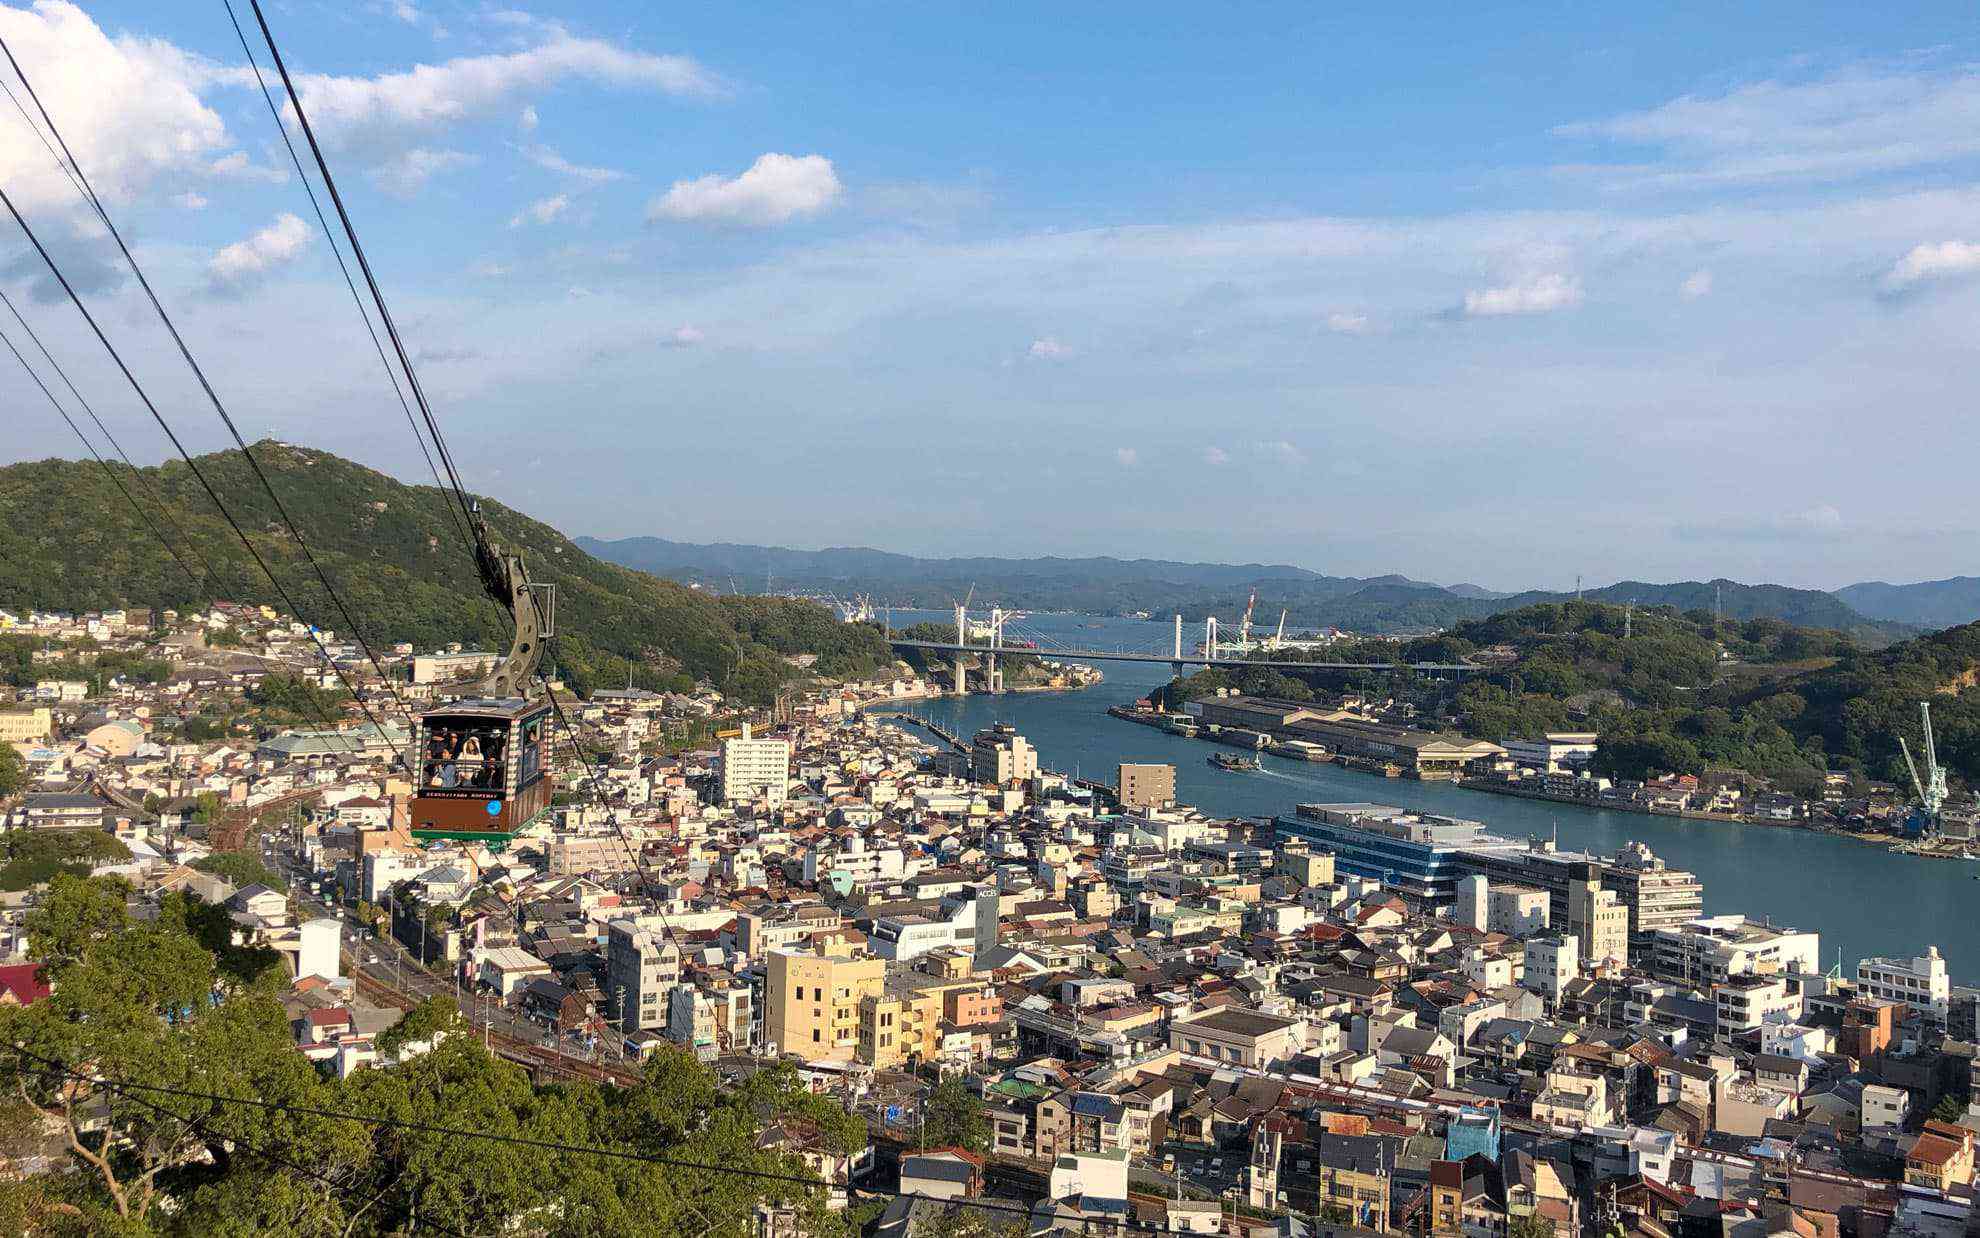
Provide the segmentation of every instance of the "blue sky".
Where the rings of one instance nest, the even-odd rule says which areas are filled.
[[[1972,572],[1969,368],[1980,310],[1980,81],[1971,12],[1955,6],[1474,6],[1397,14],[1392,6],[632,5],[284,2],[269,12],[469,483],[575,533],[879,547],[915,553],[1110,554],[1275,561],[1513,587],[1719,575],[1819,586]],[[212,3],[0,6],[0,26],[246,427],[329,448],[415,481],[422,466],[217,0]],[[221,433],[35,138],[0,102],[0,180],[52,238],[182,432],[209,449]],[[168,448],[9,234],[0,274],[134,455],[157,460]],[[77,454],[75,442],[16,371],[5,458]]]

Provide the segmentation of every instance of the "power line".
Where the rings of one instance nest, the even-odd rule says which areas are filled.
[[[219,574],[197,544],[172,515],[170,507],[151,486],[144,474],[134,463],[115,436],[97,414],[91,404],[81,394],[65,370],[52,355],[37,333],[21,314],[4,289],[0,289],[0,304],[4,304],[47,363],[54,371],[80,406],[125,464],[146,494],[157,507],[177,538],[185,543],[188,550],[199,560],[206,575],[206,589],[210,591]],[[177,553],[161,533],[160,540],[172,557],[185,566]],[[141,519],[150,524],[150,519],[141,508],[137,508]],[[201,587],[199,580],[194,580],[195,591]],[[85,437],[84,442],[88,444],[89,440]],[[0,84],[4,84],[4,79],[0,79]],[[105,468],[110,469],[106,461]],[[54,401],[52,393],[49,398]],[[154,533],[157,527],[153,524]]]
[[[239,22],[231,0],[222,0],[255,78],[304,189],[372,343],[438,489],[447,490],[408,402],[354,282],[339,245],[328,223],[309,177],[305,171],[281,115],[264,79],[259,64]],[[466,546],[472,547],[472,533],[455,503],[443,503]]]
[[[302,614],[261,553],[220,498],[216,490],[152,400],[4,188],[0,186],[0,202],[10,214],[152,416],[185,461],[199,483],[292,614]],[[319,653],[344,685],[382,739],[386,730],[362,699],[347,675],[331,656],[315,629],[306,624]]]
[[[369,645],[350,610],[315,557],[296,522],[290,516],[284,504],[144,274],[61,133],[6,41],[0,38],[0,47],[67,161],[94,211],[107,229],[194,376],[270,498],[302,554],[410,725],[414,715]]]
[[[37,1060],[55,1072],[73,1081],[97,1085],[125,1099],[218,1140],[239,1146],[272,1163],[316,1179],[340,1194],[349,1195],[353,1190],[352,1185],[338,1182],[328,1174],[276,1153],[235,1133],[214,1130],[199,1118],[178,1114],[165,1107],[129,1094],[130,1090],[138,1085],[114,1082],[74,1071],[58,1060],[15,1046],[10,1046],[20,1055]],[[367,1201],[359,1211],[375,1206],[389,1195],[395,1184],[388,1184]],[[464,1232],[428,1219],[425,1224],[461,1238],[471,1238]]]
[[[920,1193],[826,1182],[820,1178],[726,1164],[712,1164],[621,1148],[579,1144],[487,1131],[444,1126],[414,1120],[320,1108],[287,1102],[226,1095],[196,1090],[77,1075],[78,1080],[182,1098],[248,1106],[282,1113],[307,1115],[371,1126],[430,1134],[447,1138],[477,1140],[564,1154],[582,1155],[796,1186],[812,1189],[837,1187],[860,1195],[948,1203]],[[968,1207],[1031,1216],[1034,1210],[1022,1204],[973,1198],[964,1201]],[[8,1048],[19,1056],[66,1067],[22,1046],[9,1043]],[[1136,1227],[1138,1232],[1157,1234],[1189,1234],[1195,1231],[1166,1227]]]
[[[129,503],[174,561],[186,574],[197,594],[199,582],[188,565],[145,513],[121,478],[81,429],[4,331],[0,329],[0,340],[26,371],[33,382],[48,399],[51,405],[96,460],[124,498]]]
[[[445,471],[452,482],[455,499],[474,537],[478,567],[492,561],[481,528],[469,506],[460,477],[376,279],[293,80],[258,0],[250,0],[257,22],[314,159],[376,307]]]

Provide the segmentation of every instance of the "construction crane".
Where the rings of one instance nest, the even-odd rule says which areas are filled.
[[[1920,701],[1920,710],[1925,771],[1922,778],[1907,742],[1899,735],[1899,742],[1916,795],[1920,817],[1920,833],[1936,829],[1941,809],[1949,797],[1946,771],[1937,763],[1935,742],[1928,701]]]
[[[1286,621],[1289,613],[1287,609],[1282,609],[1281,615],[1271,647],[1274,652],[1284,648],[1285,629]]]
[[[1254,587],[1249,596],[1246,608],[1241,619],[1239,647],[1241,651],[1249,652],[1250,648],[1249,634],[1256,602],[1256,591]]]

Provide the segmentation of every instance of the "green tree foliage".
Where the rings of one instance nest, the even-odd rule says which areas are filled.
[[[1512,1217],[1508,1224],[1506,1238],[1554,1238],[1555,1230],[1553,1223],[1545,1218],[1535,1215],[1527,1215]]]
[[[259,884],[278,890],[287,890],[287,885],[278,874],[269,868],[254,854],[244,851],[225,851],[213,853],[191,863],[194,869],[220,877],[238,888]]]
[[[9,744],[0,744],[0,800],[19,793],[28,781],[25,764],[18,752]]]
[[[321,725],[324,718],[336,719],[350,695],[341,689],[322,689],[298,676],[270,674],[265,676],[248,691],[247,700],[260,710],[265,721],[279,725],[313,724]]]
[[[0,837],[0,891],[21,891],[46,882],[63,873],[84,877],[96,865],[127,860],[132,856],[129,848],[114,836],[94,830],[29,831],[22,830]],[[0,752],[11,751],[0,746]]]
[[[14,1232],[150,1235],[338,1235],[356,1238],[425,1231],[603,1236],[739,1231],[762,1202],[795,1208],[804,1231],[826,1238],[853,1238],[849,1221],[827,1208],[823,1188],[737,1177],[730,1169],[809,1177],[798,1157],[757,1143],[773,1125],[842,1154],[865,1146],[865,1124],[835,1102],[810,1093],[790,1066],[767,1067],[728,1088],[686,1054],[664,1051],[635,1088],[576,1083],[536,1088],[522,1069],[490,1055],[461,1025],[450,1005],[435,1002],[411,1012],[380,1047],[439,1043],[393,1067],[364,1069],[342,1080],[320,1074],[297,1052],[270,973],[237,968],[213,949],[212,928],[225,925],[225,911],[174,897],[150,920],[126,912],[129,890],[119,882],[62,877],[28,919],[26,931],[55,991],[32,1007],[0,1009],[0,1040],[34,1055],[0,1055],[0,1085],[61,1131],[68,1164],[29,1183],[0,1184],[0,1226]],[[507,1138],[669,1158],[676,1165],[603,1157],[326,1115],[347,1114]],[[250,1098],[263,1105],[229,1104],[184,1093]]]
[[[933,1147],[956,1146],[980,1154],[988,1148],[991,1132],[981,1099],[969,1089],[961,1076],[951,1076],[942,1080],[925,1100],[922,1113],[921,1137],[924,1144]]]

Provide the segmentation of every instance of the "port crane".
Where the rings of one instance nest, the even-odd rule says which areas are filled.
[[[1899,735],[1899,742],[1923,818],[1923,827],[1927,832],[1936,828],[1940,812],[1949,796],[1946,772],[1936,759],[1936,748],[1928,701],[1919,701],[1925,769],[1923,778],[1904,737]]]

